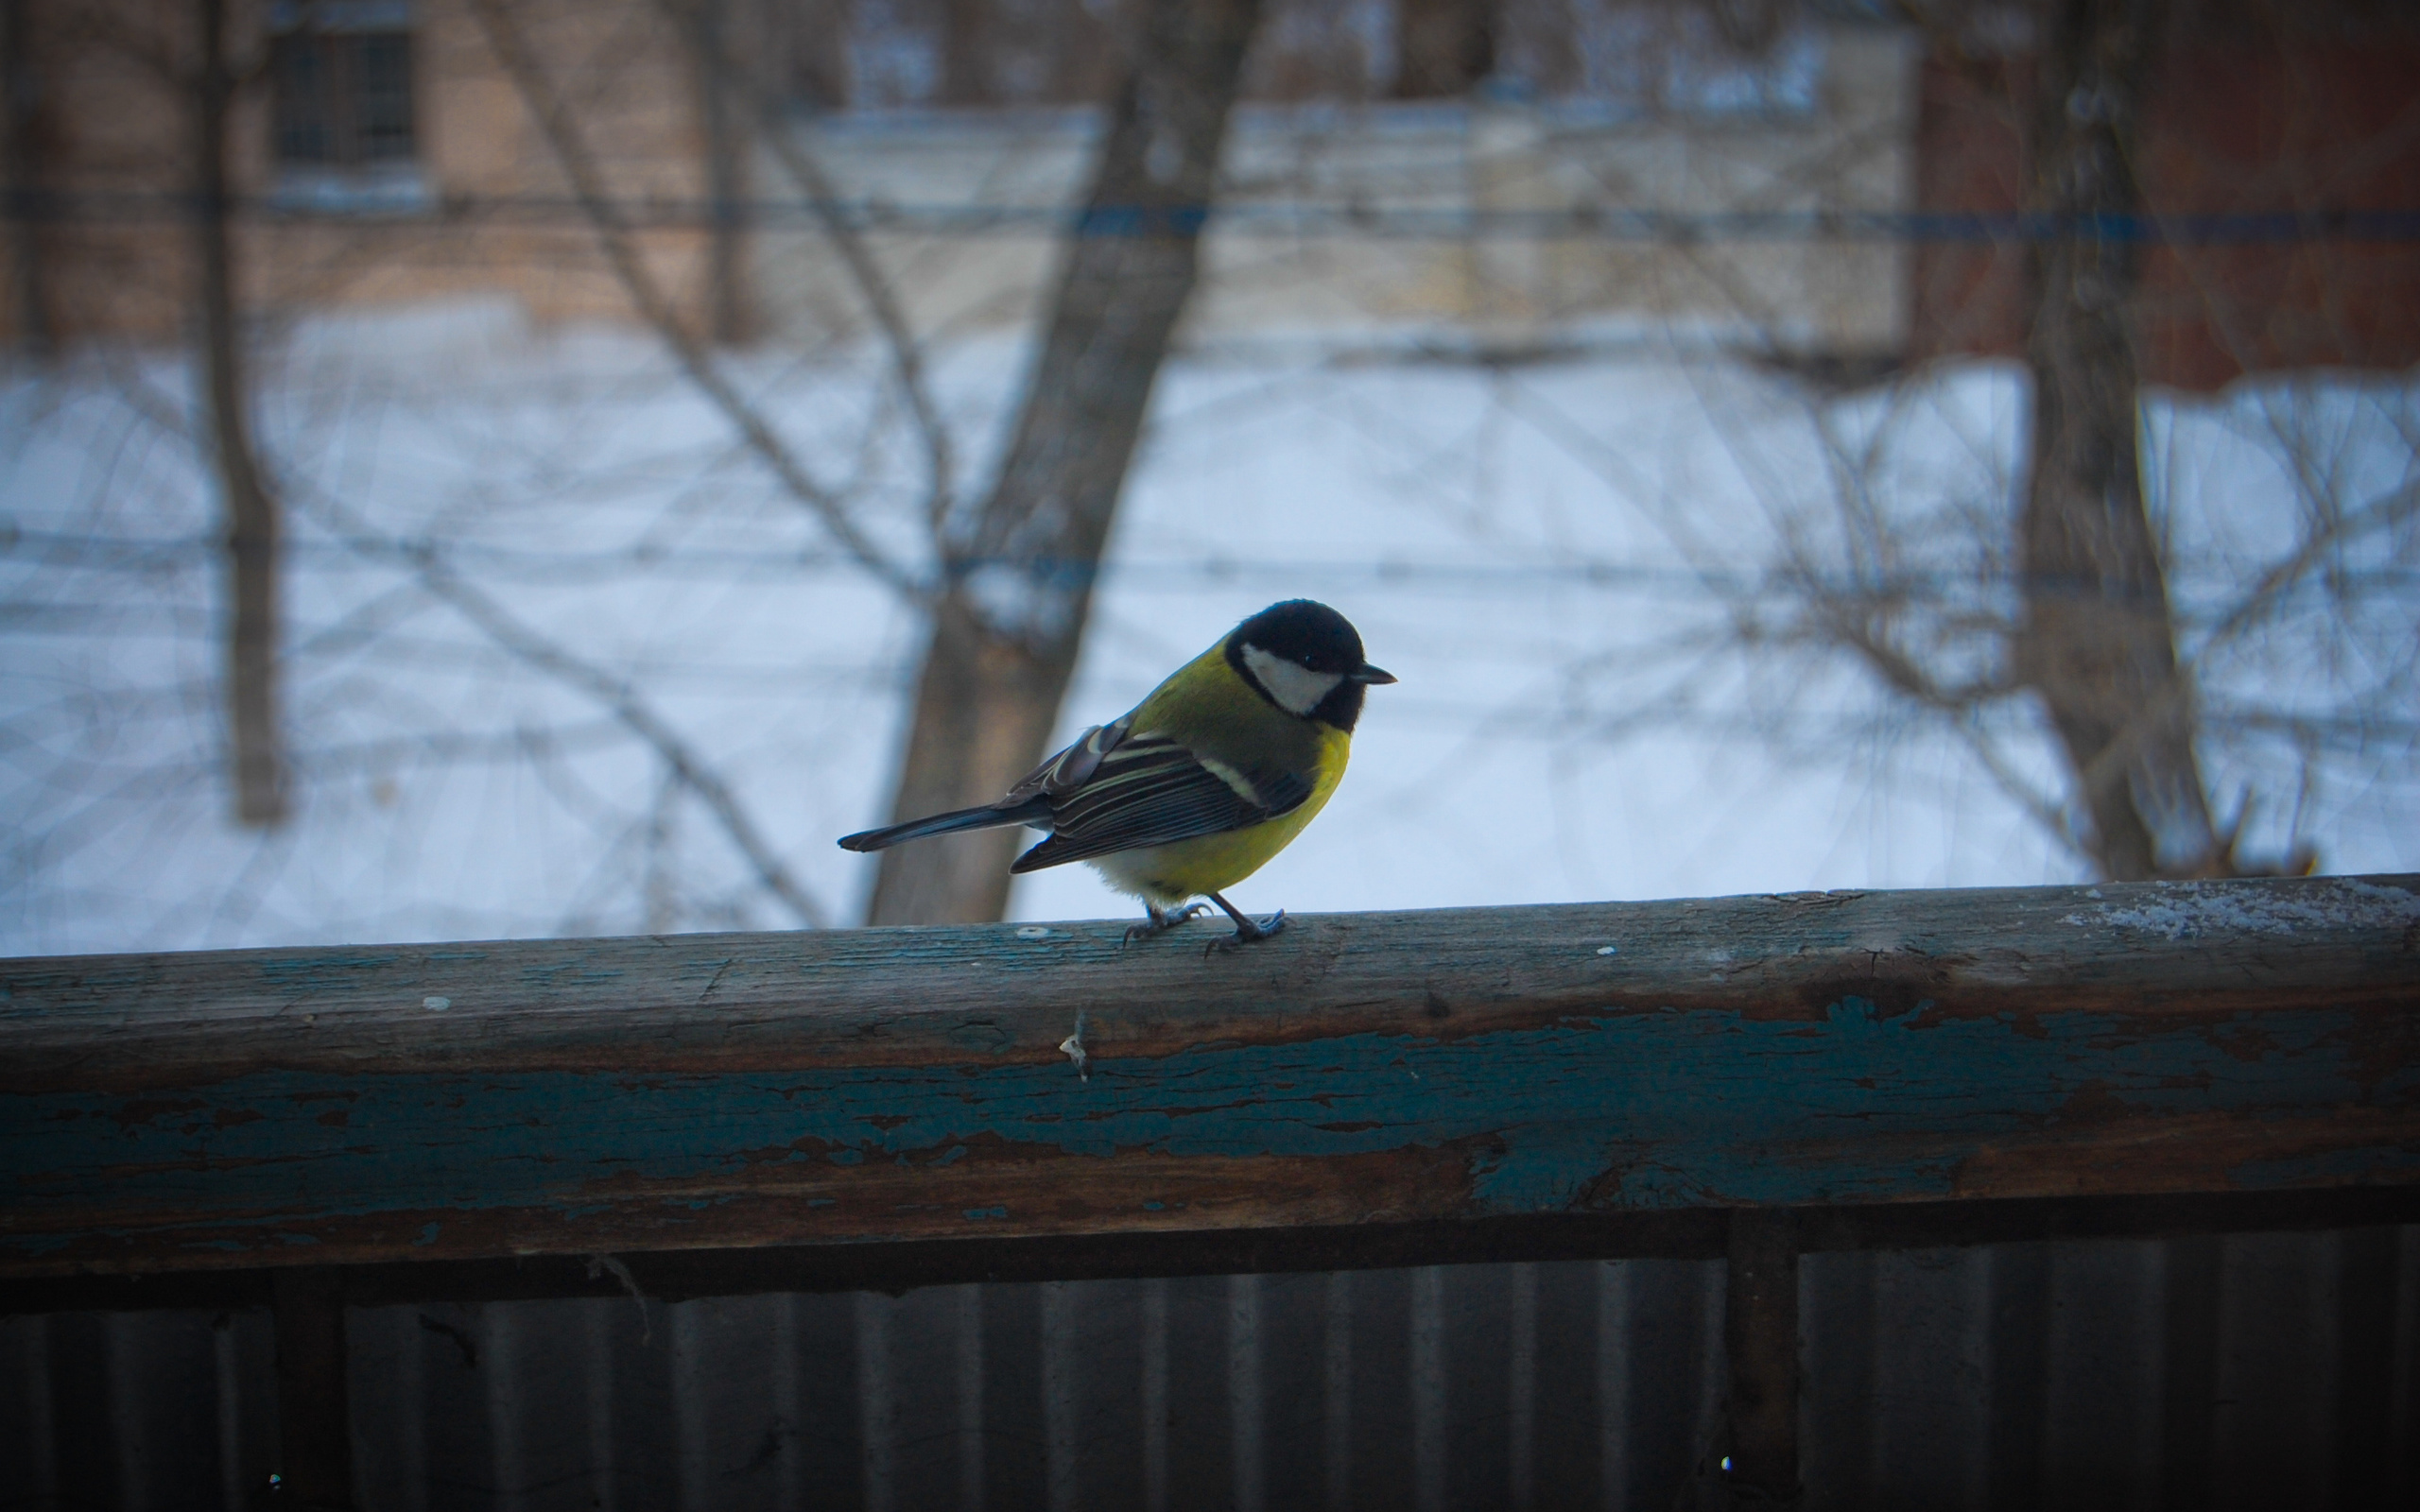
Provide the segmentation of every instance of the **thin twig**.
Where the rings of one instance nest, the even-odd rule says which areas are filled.
[[[761,885],[784,902],[806,927],[825,928],[830,915],[797,883],[718,770],[694,750],[631,683],[582,660],[511,615],[488,595],[452,573],[434,545],[385,542],[371,536],[331,501],[314,497],[304,507],[333,528],[330,534],[363,556],[409,568],[424,591],[452,607],[512,658],[596,698],[627,729],[653,748],[673,778],[703,802],[753,868]]]
[[[591,694],[607,706],[625,726],[654,748],[673,777],[703,802],[753,868],[760,883],[810,928],[828,927],[829,915],[796,882],[719,773],[693,750],[631,684],[579,659],[513,618],[484,594],[445,571],[431,549],[414,565],[424,585],[490,636],[501,647],[525,663]]]
[[[925,514],[937,537],[945,524],[955,501],[954,459],[949,431],[931,397],[924,370],[921,348],[883,272],[855,228],[841,213],[834,187],[820,164],[794,137],[776,104],[751,86],[746,86],[756,95],[767,140],[776,158],[808,200],[825,234],[841,258],[883,336],[891,360],[893,378],[925,443],[929,482]]]
[[[886,346],[895,385],[924,443],[928,472],[927,517],[937,540],[955,503],[955,470],[951,434],[931,396],[921,346],[881,266],[843,211],[831,178],[799,139],[778,98],[759,86],[757,75],[733,43],[731,30],[723,28],[717,56],[712,60],[718,86],[735,90],[760,125],[762,138],[806,201],[827,241],[838,254]],[[677,23],[683,20],[681,0],[657,0],[660,10]]]
[[[2271,567],[2238,605],[2215,626],[2190,656],[2181,659],[2176,678],[2158,696],[2134,712],[2081,776],[2083,783],[2109,780],[2121,764],[2132,760],[2151,732],[2192,696],[2200,670],[2213,651],[2248,628],[2277,596],[2307,574],[2325,551],[2349,537],[2375,526],[2391,526],[2420,507],[2420,483],[2411,481],[2313,530],[2293,552]]]
[[[471,9],[544,135],[597,239],[598,245],[639,315],[673,351],[691,379],[715,404],[786,488],[865,569],[907,599],[922,603],[930,592],[915,576],[885,556],[851,519],[841,498],[820,483],[714,364],[703,345],[682,323],[671,301],[646,267],[629,226],[604,191],[598,169],[575,120],[545,77],[509,8],[498,0],[471,0]]]

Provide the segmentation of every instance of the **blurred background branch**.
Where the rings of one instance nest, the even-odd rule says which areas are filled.
[[[1136,0],[1139,11],[1092,174],[997,477],[977,509],[942,516],[937,531],[943,584],[915,690],[905,754],[891,809],[893,822],[990,801],[1015,784],[1047,752],[1089,621],[1098,569],[1169,341],[1195,286],[1200,234],[1211,212],[1221,148],[1261,0]],[[868,923],[980,921],[1004,917],[1017,831],[989,830],[882,852]]]
[[[982,917],[1114,908],[1080,874],[1005,885],[1007,833],[896,853],[877,876],[827,843],[887,816],[988,799],[1071,730],[1117,710],[1244,612],[1296,593],[1338,601],[1406,682],[1363,733],[1355,780],[1266,884],[1292,907],[2411,865],[2420,622],[2414,237],[2420,235],[2420,32],[2377,5],[1503,3],[1152,0],[833,8],[816,0],[462,0],[414,7],[8,4],[8,371],[0,395],[0,770],[17,812],[0,905],[17,949]]]

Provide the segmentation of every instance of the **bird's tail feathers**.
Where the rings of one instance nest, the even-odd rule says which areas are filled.
[[[923,837],[968,831],[1034,823],[1047,819],[1049,812],[1046,799],[1036,799],[1007,808],[990,805],[945,813],[881,829],[846,835],[838,842],[842,848],[858,852],[875,851]]]

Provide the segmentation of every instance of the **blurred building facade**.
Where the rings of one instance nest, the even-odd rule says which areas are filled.
[[[498,33],[532,60],[675,318],[702,335],[806,342],[851,337],[860,318],[825,221],[767,133],[806,149],[925,333],[1011,329],[1028,318],[1050,276],[1132,6],[1030,0],[5,0],[9,203],[0,337],[19,346],[179,335],[191,305],[197,102],[204,16],[223,9],[222,53],[235,84],[225,146],[240,303],[257,318],[476,294],[511,296],[540,321],[631,319],[632,302]],[[2021,349],[2023,112],[2033,40],[2028,6],[1884,7],[1853,3],[1701,6],[1633,0],[1266,0],[1191,337],[1393,333],[1519,348],[1579,339],[1707,345],[1879,364]],[[2400,368],[2420,356],[2420,268],[2409,222],[2420,199],[2419,30],[2369,0],[2302,9],[2250,0],[2180,0],[2140,170],[2155,222],[2142,299],[2146,377],[2203,388],[2256,368],[2333,364]]]
[[[2135,356],[2145,382],[2211,391],[2250,371],[2336,367],[2401,369],[2420,360],[2420,20],[2411,8],[2347,0],[2307,6],[2249,0],[2177,0],[2152,71],[2136,176],[2142,198],[2140,284],[2135,295]],[[2032,95],[2034,38],[2023,25],[2003,25],[1938,38],[1927,52],[1919,86],[1916,199],[1925,215],[1913,266],[1909,359],[2022,353],[2026,335],[2022,210],[2031,175],[2022,113]]]
[[[1758,57],[1730,57],[1708,36],[1651,92],[1614,81],[1551,94],[1496,78],[1469,97],[1432,101],[1350,97],[1362,79],[1340,73],[1332,99],[1249,101],[1230,127],[1224,193],[1206,240],[1205,281],[1188,318],[1196,341],[1286,336],[1434,340],[1524,348],[1577,340],[1764,346],[1833,353],[1895,351],[1904,324],[1905,249],[1888,234],[1838,234],[1841,221],[1899,215],[1910,208],[1914,46],[1903,29],[1849,25],[1804,26]],[[854,203],[871,208],[866,226],[886,266],[920,267],[901,293],[921,330],[1020,326],[1046,289],[1064,209],[1083,192],[1098,122],[1091,112],[1030,106],[988,110],[864,110],[803,118],[795,129]],[[816,250],[817,229],[797,219],[761,237],[754,273],[770,327],[803,335],[848,319],[840,267]]]
[[[566,181],[472,7],[463,0],[229,0],[221,43],[236,86],[225,142],[240,301],[269,317],[500,290],[521,299],[538,318],[627,318],[628,304],[573,208]],[[171,338],[184,329],[192,274],[197,105],[204,8],[195,0],[10,0],[12,228],[7,331],[14,339]],[[506,9],[534,52],[554,71],[617,196],[632,207],[645,254],[686,298],[696,299],[707,239],[691,208],[701,198],[704,158],[697,77],[667,12],[653,4],[515,0]]]

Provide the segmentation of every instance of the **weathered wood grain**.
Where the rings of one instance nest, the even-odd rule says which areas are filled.
[[[1265,946],[1203,958],[1207,927],[1118,949],[1124,922],[63,958],[0,962],[0,1276],[927,1239],[1340,1226],[1660,1209],[2273,1191],[2420,1183],[2420,877],[1757,898],[1306,918]],[[1086,1074],[1061,1049],[1081,1018]]]

